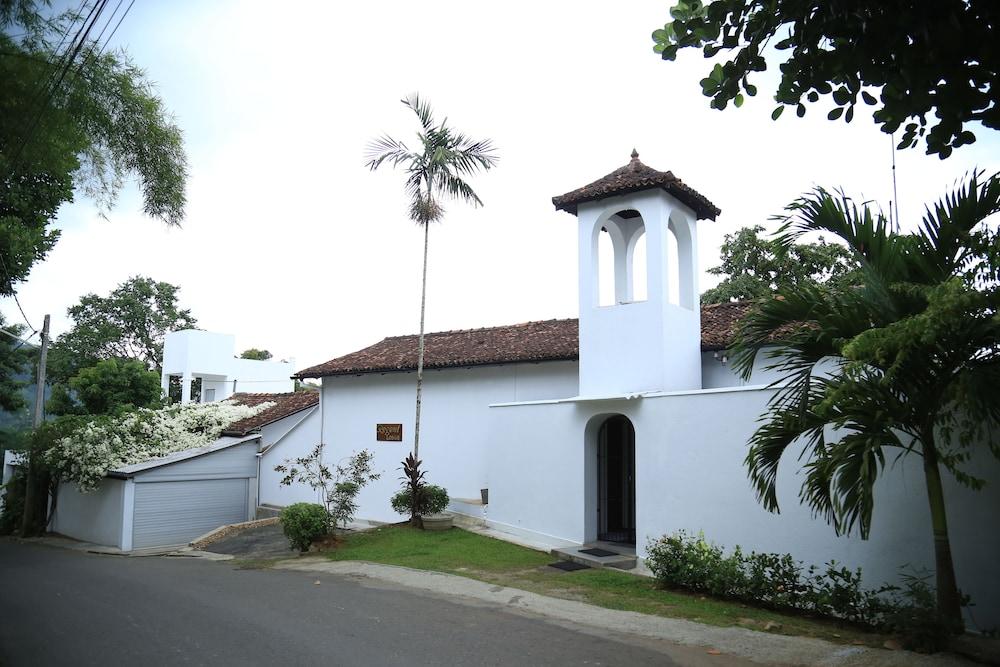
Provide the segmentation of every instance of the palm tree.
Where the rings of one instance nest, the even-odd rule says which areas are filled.
[[[463,201],[477,207],[482,205],[482,201],[464,178],[495,167],[498,159],[490,140],[474,140],[450,128],[446,119],[438,123],[429,104],[416,93],[400,101],[417,116],[420,126],[418,133],[419,150],[410,150],[404,143],[385,134],[369,144],[366,165],[373,171],[385,164],[403,168],[406,175],[404,190],[409,198],[409,218],[424,229],[422,284],[418,344],[414,442],[411,466],[419,474],[419,443],[424,354],[424,336],[429,228],[431,223],[442,220],[445,212],[440,200],[448,198]],[[418,482],[411,481],[411,522],[417,523]]]
[[[867,205],[859,207],[841,192],[836,197],[820,188],[789,205],[779,237],[785,245],[810,232],[832,233],[843,240],[861,267],[856,287],[793,286],[758,302],[743,322],[731,353],[737,368],[747,380],[760,348],[770,346],[771,367],[783,372],[758,431],[750,438],[746,464],[759,501],[770,511],[779,511],[775,487],[779,463],[787,448],[802,443],[805,475],[799,498],[843,535],[857,528],[864,539],[869,535],[874,504],[874,486],[889,457],[921,456],[931,517],[936,569],[937,603],[940,618],[956,631],[962,629],[961,600],[953,566],[941,474],[942,467],[962,483],[976,489],[984,483],[961,467],[976,448],[985,445],[1000,459],[1000,444],[990,440],[990,430],[1000,424],[1000,297],[996,235],[982,221],[1000,210],[1000,174],[982,181],[979,173],[926,211],[918,231],[903,234]]]

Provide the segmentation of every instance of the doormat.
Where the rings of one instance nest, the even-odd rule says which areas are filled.
[[[580,552],[581,553],[597,557],[604,557],[617,556],[621,554],[604,549],[598,548],[589,548],[587,549],[581,549]]]
[[[560,561],[555,563],[550,564],[549,567],[569,572],[586,569],[590,569],[588,566],[578,563],[570,561]]]

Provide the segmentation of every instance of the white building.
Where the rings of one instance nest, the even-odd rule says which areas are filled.
[[[452,509],[477,516],[496,529],[568,546],[602,540],[632,544],[641,558],[650,539],[684,529],[730,547],[791,554],[811,564],[833,560],[862,569],[869,586],[895,580],[902,565],[933,568],[933,547],[922,469],[915,456],[887,468],[880,482],[871,540],[839,536],[798,502],[799,462],[791,455],[783,462],[778,482],[782,514],[770,514],[757,503],[744,466],[747,442],[775,389],[767,387],[774,378],[760,368],[746,384],[735,376],[721,356],[746,305],[733,304],[699,307],[696,261],[699,220],[714,220],[719,213],[709,200],[669,173],[649,169],[634,154],[630,163],[596,182],[552,200],[557,207],[576,216],[579,244],[579,319],[427,334],[420,453],[430,482],[445,486],[454,500]],[[366,447],[373,451],[382,479],[362,490],[360,518],[398,522],[387,500],[399,486],[400,462],[412,448],[417,337],[388,338],[370,347],[299,372],[295,377],[323,379],[317,419],[329,461]],[[960,587],[974,597],[978,627],[1000,624],[1000,579],[994,570],[1000,532],[983,528],[995,525],[1000,489],[995,481],[977,493],[950,482],[946,490],[953,550]],[[599,303],[600,270],[614,271],[615,299],[609,306]],[[305,455],[306,438],[298,445],[275,445],[268,458],[277,460]],[[608,233],[614,249],[613,267],[599,267],[600,234]],[[378,425],[402,425],[401,441],[377,440]],[[635,247],[643,238],[647,249],[645,277],[634,265]]]
[[[180,330],[165,335],[161,380],[164,395],[168,392],[171,377],[180,377],[182,404],[192,401],[191,388],[194,379],[201,379],[201,392],[197,400],[204,402],[223,400],[237,393],[245,392],[262,393],[282,393],[294,391],[294,382],[290,377],[294,372],[294,359],[282,361],[242,359],[236,355],[235,336],[198,330]]]

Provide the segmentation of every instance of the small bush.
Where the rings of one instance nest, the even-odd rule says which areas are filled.
[[[435,514],[445,511],[450,499],[445,488],[435,485],[422,485],[419,492],[418,505],[418,515],[426,515]],[[411,506],[411,490],[407,487],[393,495],[390,502],[393,510],[400,514],[409,515]]]
[[[647,563],[660,584],[667,587],[678,587],[775,609],[810,612],[838,618],[871,627],[878,627],[897,604],[881,595],[895,588],[888,585],[876,590],[862,590],[860,569],[852,571],[838,566],[831,560],[821,572],[814,567],[804,570],[801,562],[786,554],[743,552],[738,546],[727,556],[722,547],[706,541],[703,536],[693,537],[681,531],[651,542],[648,548]]]
[[[282,510],[280,518],[284,534],[288,539],[291,547],[303,552],[307,551],[313,542],[329,532],[330,518],[325,508],[321,505],[314,503],[295,503]]]

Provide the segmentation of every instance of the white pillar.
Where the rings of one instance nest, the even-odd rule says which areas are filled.
[[[188,404],[191,399],[191,394],[192,376],[190,372],[184,372],[182,376],[181,387],[181,404]]]
[[[165,399],[169,396],[170,374],[163,372],[161,375],[161,396]]]

